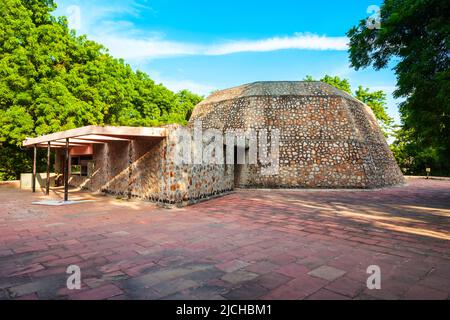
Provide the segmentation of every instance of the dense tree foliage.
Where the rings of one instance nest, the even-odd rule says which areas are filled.
[[[69,29],[65,18],[55,18],[51,13],[57,7],[52,0],[0,0],[0,180],[17,178],[20,172],[30,171],[30,157],[20,149],[21,141],[28,136],[35,136],[91,124],[104,125],[154,126],[169,123],[186,123],[195,104],[201,101],[200,97],[186,90],[174,93],[160,84],[156,84],[143,72],[135,71],[122,60],[115,59],[108,54],[107,49],[83,36],[78,36]]]
[[[359,86],[357,90],[352,95],[351,85],[347,79],[342,79],[338,76],[334,76],[325,75],[320,81],[331,85],[343,91],[348,93],[369,106],[372,110],[380,125],[382,130],[386,137],[393,134],[393,119],[387,114],[386,109],[386,95],[382,90],[374,91],[370,91],[370,89]],[[304,81],[314,81],[314,77],[307,75],[304,79]]]
[[[351,89],[351,87],[349,81],[346,79],[342,79],[338,76],[334,76],[334,77],[327,75],[325,75],[320,81],[331,85],[341,90],[350,94],[352,94]]]
[[[394,123],[392,118],[386,113],[386,94],[381,90],[372,91],[368,88],[363,88],[362,86],[358,86],[358,88],[355,92],[355,97],[366,104],[371,108],[379,123],[386,137],[393,134],[393,127]]]
[[[370,66],[379,69],[388,67],[391,61],[395,63],[394,70],[397,76],[397,89],[393,96],[406,98],[400,106],[402,126],[396,134],[397,138],[393,145],[393,151],[401,167],[408,173],[423,174],[426,167],[431,167],[434,174],[450,175],[450,14],[450,0],[385,0],[380,10],[381,22],[381,29],[370,29],[366,27],[366,20],[361,20],[359,24],[348,31],[350,42],[349,52],[351,64],[356,70]]]

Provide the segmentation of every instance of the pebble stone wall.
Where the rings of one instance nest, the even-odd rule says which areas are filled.
[[[257,82],[217,92],[198,104],[192,114],[190,123],[200,119],[204,128],[215,128],[225,131],[231,129],[279,129],[281,134],[280,141],[279,173],[269,176],[261,174],[261,165],[241,165],[241,173],[234,185],[242,187],[285,188],[373,188],[400,184],[404,182],[403,176],[391,152],[370,108],[346,93],[322,82]]]

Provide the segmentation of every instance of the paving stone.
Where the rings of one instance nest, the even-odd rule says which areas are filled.
[[[297,259],[298,258],[294,256],[289,254],[281,253],[283,254],[280,254],[270,258],[270,261],[276,264],[280,265],[284,265],[295,262]]]
[[[51,278],[47,278],[31,282],[26,283],[18,286],[11,287],[7,289],[10,297],[15,298],[26,295],[34,293],[38,293],[39,297],[45,299],[56,295],[59,288],[66,287],[66,279],[61,277],[53,277]]]
[[[275,288],[292,280],[292,277],[287,276],[279,273],[274,272],[270,272],[260,276],[260,277],[256,278],[255,281],[264,287],[271,290]]]
[[[247,281],[255,278],[258,277],[258,274],[242,270],[238,270],[230,273],[228,273],[221,277],[222,280],[229,282],[234,284]]]
[[[89,290],[77,293],[70,297],[71,299],[78,300],[95,300],[106,299],[119,295],[123,293],[121,289],[120,290],[117,286],[110,284],[109,284]]]
[[[408,290],[403,297],[403,299],[414,300],[443,300],[448,299],[449,295],[449,293],[447,292],[441,291],[418,285],[415,285]]]
[[[175,278],[177,279],[168,280],[157,284],[152,286],[152,288],[163,296],[166,296],[183,290],[189,288],[198,286],[199,284],[193,280],[181,278]]]
[[[307,300],[349,300],[350,298],[346,296],[340,294],[324,289],[320,289],[320,290],[311,295],[307,297]]]
[[[14,300],[39,300],[39,298],[37,294],[35,293],[31,293],[33,294],[24,295],[17,298]]]
[[[124,273],[120,271],[116,271],[106,274],[104,274],[100,277],[91,278],[87,278],[83,277],[83,282],[87,284],[90,288],[95,288],[111,282],[115,282],[121,280],[127,279],[129,276]]]
[[[0,300],[7,300],[9,298],[7,293],[6,290],[0,289]]]
[[[219,264],[218,263],[215,267],[226,272],[232,272],[243,268],[249,265],[249,263],[244,261],[238,260],[231,260],[233,261],[229,261]]]
[[[207,269],[195,272],[190,273],[184,276],[185,277],[183,278],[190,279],[199,283],[203,283],[207,282],[212,279],[218,279],[222,277],[225,273],[225,272],[214,267],[212,267]]]
[[[29,275],[19,275],[21,276],[7,277],[0,277],[0,290],[8,288],[17,286],[31,282]]]
[[[342,190],[241,190],[225,196],[178,210],[168,210],[144,201],[118,201],[111,197],[95,197],[95,201],[71,206],[43,208],[30,203],[45,197],[38,193],[0,186],[0,230],[2,245],[0,252],[0,299],[70,299],[75,296],[104,299],[160,299],[164,298],[221,299],[228,293],[237,299],[253,296],[263,299],[324,299],[346,297],[353,299],[448,299],[450,274],[449,236],[450,232],[450,181],[410,179],[407,186],[362,191]],[[75,291],[66,289],[68,264],[78,264],[82,270],[82,291]],[[381,290],[368,290],[366,268],[371,264],[380,265],[382,273]],[[331,281],[337,273],[317,273],[316,269],[323,266],[333,267],[346,273]],[[79,192],[79,197],[94,197],[87,193]],[[159,287],[165,296],[151,287]],[[214,265],[221,265],[225,270],[218,269]]]
[[[343,270],[342,270],[332,267],[324,265],[309,272],[307,273],[310,275],[324,279],[330,281],[332,281],[342,276],[347,272]]]
[[[267,294],[261,297],[262,300],[297,300],[305,298],[306,296],[304,292],[293,287],[286,285],[282,285],[277,288],[273,290],[272,290]]]
[[[150,272],[142,276],[135,277],[127,281],[135,286],[147,287],[155,285],[172,279],[181,277],[190,274],[194,272],[208,269],[210,267],[207,265],[198,264],[200,265],[194,265],[168,269],[161,269]]]
[[[113,232],[112,232],[107,235],[109,236],[126,236],[130,234],[129,232],[121,230]]]
[[[70,265],[76,264],[81,262],[83,261],[80,257],[74,256],[70,257],[69,257],[61,259],[57,259],[49,261],[43,263],[44,266],[48,267],[63,266],[67,267]]]
[[[20,269],[10,275],[11,276],[17,276],[32,273],[41,270],[45,269],[44,268],[41,264],[37,263],[33,264],[32,264]]]
[[[127,293],[125,294],[127,298],[127,299],[136,300],[154,300],[161,299],[162,295],[158,292],[150,287],[137,287],[131,286],[125,283],[122,283],[123,287],[123,290]]]
[[[315,269],[325,264],[330,260],[333,260],[319,257],[313,255],[303,258],[299,258],[297,261],[297,263],[302,265],[311,270]]]
[[[218,285],[206,284],[207,285],[202,285],[198,287],[188,289],[188,297],[191,298],[202,300],[223,300],[225,299],[222,295],[229,291],[228,287]]]
[[[427,276],[418,283],[419,285],[428,287],[429,288],[445,292],[450,292],[450,282],[448,279],[437,276],[432,275],[428,275],[430,276]]]
[[[128,268],[122,268],[126,274],[133,277],[136,276],[144,274],[151,271],[152,269],[153,271],[155,267],[155,263],[151,262],[146,262],[148,263],[144,263]]]
[[[297,277],[308,272],[310,270],[304,266],[295,263],[291,263],[280,267],[274,270],[278,273],[280,273],[293,278]]]
[[[294,288],[297,292],[302,294],[302,299],[314,293],[325,286],[328,282],[328,281],[318,278],[317,278],[304,274],[286,283],[287,286]]]
[[[260,274],[265,274],[270,272],[278,268],[279,267],[278,265],[268,261],[259,261],[261,262],[254,263],[246,267],[246,270],[252,272]]]
[[[352,298],[357,296],[360,292],[366,288],[366,284],[365,282],[357,281],[351,279],[344,276],[337,279],[332,282],[325,287],[325,288],[329,290]]]
[[[269,290],[261,286],[256,283],[246,283],[239,287],[231,290],[227,293],[223,294],[223,297],[230,300],[254,300],[258,299],[268,293]]]

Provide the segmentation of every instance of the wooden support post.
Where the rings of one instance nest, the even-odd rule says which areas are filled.
[[[49,195],[50,181],[50,161],[51,149],[51,145],[50,141],[48,141],[47,150],[47,167],[46,184],[46,195]]]
[[[64,201],[68,201],[68,192],[69,168],[69,138],[66,138],[65,153],[64,175]]]
[[[36,164],[37,152],[37,148],[35,144],[33,147],[33,160],[32,183],[32,192],[36,192]]]

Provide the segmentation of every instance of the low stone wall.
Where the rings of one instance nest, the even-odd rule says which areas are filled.
[[[163,188],[164,202],[171,203],[180,203],[189,204],[221,194],[231,191],[234,186],[234,166],[222,164],[188,164],[176,165],[175,158],[176,146],[178,142],[175,133],[176,128],[182,127],[174,125],[168,138],[164,162],[163,177]],[[204,143],[203,149],[207,147],[207,143]]]
[[[232,165],[177,165],[175,161],[176,139],[170,135],[166,139],[143,140],[135,140],[131,142],[112,142],[101,145],[95,145],[93,154],[94,170],[92,177],[71,176],[69,183],[73,186],[82,187],[95,192],[99,191],[114,195],[139,198],[156,202],[165,205],[187,205],[233,190],[234,169]],[[167,126],[169,132],[173,132],[181,126],[175,125]]]
[[[20,188],[23,189],[30,189],[32,186],[32,182],[33,178],[32,173],[21,173],[20,178]],[[47,173],[37,173],[36,176],[36,188],[46,188]],[[50,173],[50,187],[54,187],[55,185],[55,180],[57,176],[58,175],[54,173]]]
[[[437,180],[450,181],[450,177],[434,176],[412,176],[406,175],[405,178],[406,180],[413,179],[424,179]]]

